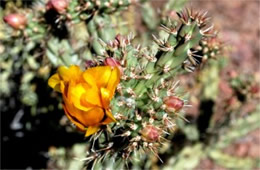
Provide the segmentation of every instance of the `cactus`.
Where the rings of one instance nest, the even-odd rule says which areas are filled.
[[[191,10],[187,9],[187,11],[179,13],[179,25],[175,25],[173,21],[167,26],[162,25],[162,29],[169,35],[167,40],[161,40],[154,37],[154,41],[158,44],[158,49],[156,53],[151,52],[144,48],[132,44],[133,36],[131,35],[127,36],[117,35],[115,39],[111,41],[105,42],[99,39],[100,43],[103,47],[104,51],[101,59],[98,65],[107,65],[119,67],[121,70],[121,81],[117,88],[117,93],[111,103],[111,110],[118,122],[114,125],[105,128],[91,138],[93,148],[87,157],[87,164],[93,166],[109,158],[119,161],[122,156],[127,162],[134,153],[140,154],[142,151],[154,153],[158,157],[158,149],[163,142],[166,135],[176,128],[175,122],[177,118],[183,118],[180,112],[187,102],[182,94],[175,89],[179,82],[174,82],[174,76],[182,70],[182,64],[187,60],[193,60],[194,55],[191,51],[199,43],[202,38],[206,38],[206,34],[209,30],[204,22],[207,20],[203,13],[197,13]]]
[[[157,21],[149,23],[149,18],[155,16],[154,12],[149,9],[150,4],[145,2],[142,16],[147,25],[156,35],[151,36],[155,44],[147,43],[148,47],[136,43],[141,39],[135,38],[133,34],[121,35],[120,32],[126,32],[128,28],[120,30],[121,25],[115,22],[116,16],[122,20],[125,19],[116,13],[137,2],[132,0],[77,0],[73,1],[61,0],[49,0],[48,2],[40,1],[33,3],[34,9],[27,9],[21,10],[25,17],[21,19],[19,14],[20,22],[13,22],[14,14],[6,13],[6,31],[11,34],[1,36],[4,46],[4,54],[1,60],[1,69],[5,70],[1,74],[1,80],[5,81],[5,87],[0,92],[8,98],[9,94],[8,87],[17,88],[19,92],[20,102],[31,108],[32,115],[57,110],[62,107],[61,100],[56,93],[52,93],[50,98],[60,105],[49,104],[42,107],[39,102],[42,96],[37,96],[37,91],[42,90],[33,83],[40,78],[46,82],[52,71],[58,67],[58,72],[49,81],[50,86],[63,93],[63,107],[69,120],[77,126],[81,131],[85,131],[89,147],[89,151],[83,160],[87,168],[99,168],[103,164],[108,167],[121,169],[128,165],[132,168],[140,166],[142,162],[150,156],[141,158],[143,153],[151,153],[160,160],[164,161],[159,157],[159,151],[163,144],[167,143],[167,137],[174,133],[177,128],[177,122],[181,119],[188,122],[184,116],[184,108],[188,105],[187,94],[183,92],[176,77],[180,74],[193,71],[208,59],[215,56],[219,50],[217,41],[211,26],[208,26],[208,18],[205,12],[197,12],[192,9],[187,9],[176,13],[179,18],[175,20],[171,18],[166,22],[165,18],[161,18]],[[121,79],[116,89],[115,95],[111,97],[115,90],[105,91],[107,85],[102,84],[100,89],[95,94],[102,104],[106,101],[106,107],[94,106],[102,112],[98,116],[103,118],[94,124],[90,121],[85,121],[91,117],[77,117],[79,110],[76,110],[71,116],[70,111],[77,106],[72,105],[73,101],[67,100],[67,95],[74,95],[68,89],[80,82],[85,93],[86,78],[82,75],[96,68],[100,68],[99,75],[105,74],[105,69],[116,70],[116,79]],[[12,78],[10,73],[11,67],[21,78],[17,84],[8,80]],[[159,21],[164,35],[163,39],[157,28]],[[77,68],[77,72],[69,73],[65,66],[72,68]],[[80,67],[87,71],[79,71]],[[85,110],[85,116],[90,112]],[[95,80],[99,78],[92,75]],[[109,118],[114,120],[105,121]],[[109,101],[106,95],[109,94]]]

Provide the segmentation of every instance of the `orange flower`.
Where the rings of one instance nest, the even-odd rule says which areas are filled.
[[[58,68],[57,73],[50,77],[48,83],[50,87],[57,91],[62,93],[64,103],[63,108],[68,118],[82,131],[86,131],[85,136],[89,136],[93,134],[99,130],[101,125],[105,125],[116,121],[111,112],[109,108],[110,102],[114,95],[115,90],[120,80],[120,72],[118,68],[109,66],[102,66],[94,67],[82,72],[78,66],[70,66],[69,68],[62,66]]]

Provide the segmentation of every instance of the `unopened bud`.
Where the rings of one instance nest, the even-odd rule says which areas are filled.
[[[160,130],[156,127],[152,125],[147,125],[143,128],[145,129],[142,129],[141,133],[144,140],[150,142],[155,142],[159,140],[160,132]]]
[[[116,67],[120,70],[120,74],[123,75],[123,68],[121,66],[120,62],[115,59],[111,57],[107,58],[104,60],[104,65],[109,66]]]
[[[68,6],[68,0],[49,0],[49,1],[46,6],[47,10],[52,9],[56,10],[58,13],[64,13],[66,10]]]
[[[177,97],[173,96],[171,96],[167,97],[164,101],[165,106],[166,104],[166,109],[171,112],[176,112],[180,110],[184,105],[184,101]]]
[[[26,15],[18,14],[10,14],[4,17],[4,21],[9,25],[15,29],[24,29],[26,25],[27,21],[26,17],[24,16]]]
[[[253,94],[258,94],[260,90],[259,86],[257,84],[250,87],[250,92]]]
[[[110,58],[106,58],[104,61],[104,64],[108,66],[111,66],[116,67],[121,66],[119,62],[120,61],[118,61],[115,59],[111,57],[108,57]]]

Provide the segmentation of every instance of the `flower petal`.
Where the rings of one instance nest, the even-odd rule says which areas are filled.
[[[68,68],[65,66],[60,66],[58,69],[58,73],[62,80],[65,80],[63,81],[67,82],[71,80],[75,80],[80,78],[82,72],[79,67],[80,66],[73,65]]]
[[[88,85],[93,86],[97,86],[96,79],[93,75],[90,74],[92,73],[85,71],[83,74],[83,78]]]
[[[75,117],[79,122],[85,126],[90,126],[97,125],[101,122],[105,115],[105,113],[103,109],[98,107],[94,107],[90,108],[89,109],[88,111],[84,111],[79,109],[74,106],[74,104],[67,100],[65,96],[63,96],[63,99],[65,103],[67,109],[71,116]]]
[[[89,84],[91,84],[94,86],[95,82],[98,89],[99,88],[100,90],[102,100],[101,98],[101,100],[104,108],[108,108],[109,106],[110,101],[114,95],[115,90],[120,80],[120,72],[118,68],[117,67],[105,66],[101,66],[97,67],[91,68],[87,70],[83,73],[84,80]]]
[[[63,95],[63,99],[67,110],[71,117],[74,117],[75,119],[76,120],[86,127],[87,126],[90,124],[86,124],[86,120],[85,122],[86,116],[86,112],[75,107],[73,103],[66,98],[67,97]],[[90,108],[89,110],[93,109],[94,108]]]
[[[106,119],[100,124],[104,125],[108,124],[112,122],[117,122],[113,115],[112,114],[109,110],[106,110]]]
[[[70,115],[70,114],[67,109],[65,105],[63,105],[63,109],[64,109],[66,115],[71,122],[77,126],[77,129],[78,127],[81,131],[85,131],[85,129],[84,125],[83,125]]]
[[[111,70],[111,74],[108,82],[107,83],[106,87],[101,87],[100,91],[101,93],[101,98],[102,98],[101,100],[103,104],[103,106],[105,109],[109,108],[109,106],[110,102],[114,95],[115,90],[120,80],[120,72],[118,68],[115,68]]]
[[[107,86],[112,74],[113,70],[118,70],[118,68],[114,68],[110,66],[97,66],[99,67],[94,67],[87,70],[83,73],[83,78],[84,76],[85,81],[89,81],[88,78],[92,76],[95,79],[93,80],[96,84],[98,88],[105,87]],[[120,71],[119,74],[120,76]],[[91,76],[89,76],[90,74]]]
[[[86,91],[81,97],[80,100],[82,105],[83,104],[84,106],[88,106],[90,105],[95,106],[102,107],[101,99],[99,89],[95,86],[93,86],[89,87],[89,85],[85,83],[82,83],[82,84]]]
[[[81,110],[86,111],[90,110],[89,108],[97,106],[101,106],[100,98],[98,93],[96,91],[98,91],[91,88],[85,87],[88,86],[86,83],[82,83],[76,84],[75,82],[71,82],[69,83],[68,92],[68,100],[72,102],[74,105],[76,107]],[[92,102],[87,102],[87,101],[91,101]]]
[[[101,122],[105,115],[104,109],[97,107],[95,107],[90,110],[84,113],[86,114],[82,115],[82,118],[81,118],[85,125],[89,126],[93,126],[97,125]]]
[[[86,137],[87,137],[97,132],[100,128],[99,126],[89,126],[87,129],[85,136]]]
[[[110,97],[109,97],[111,100],[114,95],[115,90],[120,80],[120,71],[117,67],[113,67],[115,68],[112,68],[110,77],[106,87],[110,92]]]
[[[105,88],[101,88],[100,90],[101,94],[101,98],[102,102],[104,108],[107,109],[109,106],[110,102],[110,98],[111,94],[109,90]]]
[[[48,85],[56,91],[61,92],[60,88],[60,84],[61,80],[58,74],[57,73],[55,74],[49,78],[48,83]]]

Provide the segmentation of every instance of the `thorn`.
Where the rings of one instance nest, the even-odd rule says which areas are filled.
[[[205,17],[207,15],[208,11],[205,11],[201,16],[201,17]]]
[[[189,123],[191,122],[184,117],[178,113],[175,113],[176,115],[188,123]]]
[[[179,79],[176,83],[175,82],[172,88],[173,89],[175,89],[178,85],[180,81]]]
[[[208,32],[214,27],[213,23],[211,26],[203,30],[200,30],[200,32],[203,36],[206,32]]]
[[[151,148],[149,146],[150,149],[153,153],[161,162],[162,164],[163,162],[162,160],[157,153],[155,153],[155,151]]]

